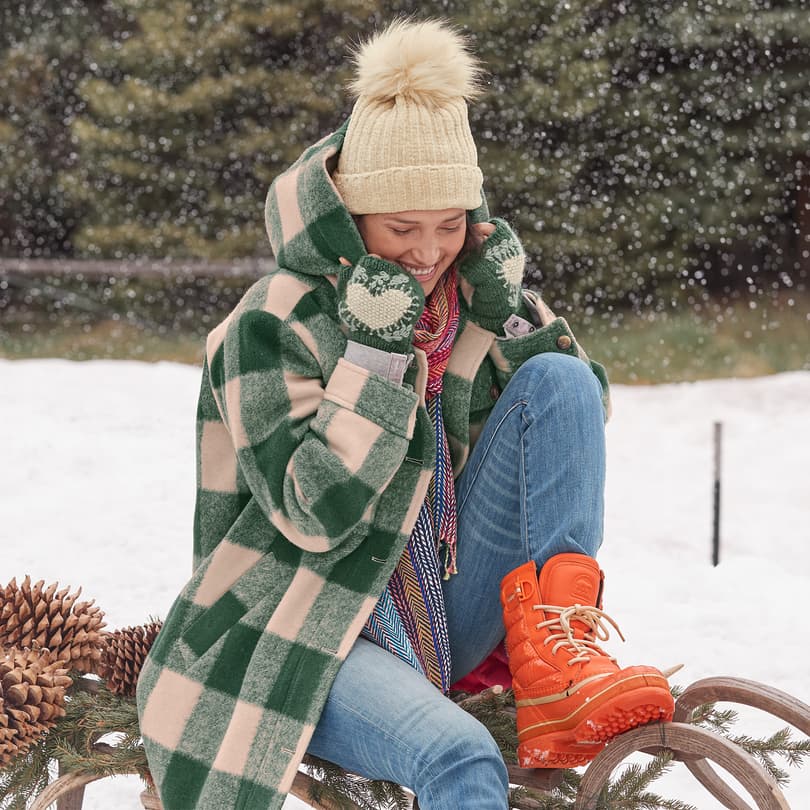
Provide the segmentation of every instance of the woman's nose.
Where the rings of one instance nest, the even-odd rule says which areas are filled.
[[[441,246],[436,242],[431,241],[422,244],[413,250],[414,259],[421,265],[427,267],[437,262],[441,254]]]

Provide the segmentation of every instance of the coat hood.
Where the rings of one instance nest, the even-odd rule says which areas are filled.
[[[265,206],[265,223],[270,242],[279,267],[307,274],[320,276],[336,274],[341,266],[339,260],[342,256],[354,264],[366,251],[363,241],[352,217],[342,200],[332,179],[349,121],[347,120],[339,129],[306,150],[293,165],[274,180],[268,193]],[[490,217],[485,199],[482,205],[470,213],[474,222],[484,221]]]

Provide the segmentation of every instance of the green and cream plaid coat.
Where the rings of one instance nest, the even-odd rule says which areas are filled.
[[[279,268],[249,289],[234,312],[208,336],[197,415],[197,497],[194,528],[193,575],[175,601],[141,672],[137,693],[140,725],[151,771],[166,810],[267,810],[281,807],[317,723],[332,682],[386,584],[407,541],[426,493],[434,463],[434,433],[423,403],[427,364],[421,351],[401,387],[342,359],[346,342],[336,312],[335,276],[341,255],[355,261],[366,249],[330,179],[345,127],[309,149],[270,189],[266,210],[267,226]],[[564,320],[556,317],[533,295],[527,295],[522,314],[533,317],[540,328],[526,336],[503,340],[463,317],[444,380],[444,413],[455,473],[459,473],[496,397],[525,358],[549,350],[584,357]],[[606,393],[607,387],[601,366],[591,364]],[[488,217],[484,206],[475,213],[477,220]]]

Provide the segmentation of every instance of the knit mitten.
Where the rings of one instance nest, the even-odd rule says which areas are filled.
[[[396,264],[380,258],[364,255],[354,266],[342,268],[338,276],[338,315],[348,328],[349,339],[384,351],[407,354],[412,342],[414,326],[425,308],[425,296],[420,284]]]
[[[517,311],[521,293],[521,285],[525,263],[525,253],[516,235],[504,220],[497,218],[490,221],[496,227],[478,249],[463,259],[459,266],[459,273],[474,289],[471,298],[467,300],[472,320],[489,331],[498,332],[506,320]]]

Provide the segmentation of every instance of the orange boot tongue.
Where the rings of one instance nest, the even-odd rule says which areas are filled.
[[[602,579],[601,571],[596,561],[588,556],[579,554],[557,554],[544,564],[540,572],[539,581],[540,600],[542,604],[564,608],[579,604],[585,606],[598,606]],[[587,628],[583,623],[575,620],[572,624],[579,637]],[[548,613],[547,619],[554,618],[557,613]]]

